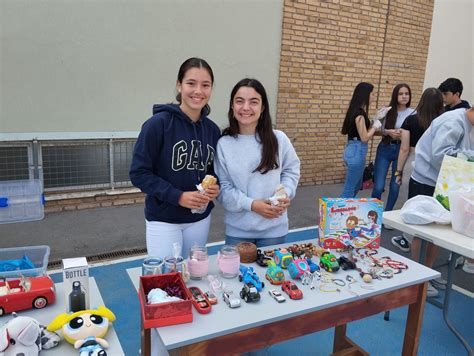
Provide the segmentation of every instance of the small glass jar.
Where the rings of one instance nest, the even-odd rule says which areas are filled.
[[[161,274],[163,271],[163,266],[164,262],[162,258],[158,257],[148,257],[143,260],[142,267],[142,276],[151,275]]]
[[[164,273],[179,272],[184,274],[186,271],[184,260],[184,258],[180,256],[177,257],[169,256],[165,258],[163,270]]]
[[[204,278],[208,274],[209,266],[209,257],[207,252],[207,248],[204,246],[193,246],[190,250],[188,264],[188,271],[191,279],[194,279],[198,280]]]
[[[221,276],[225,278],[233,278],[237,277],[239,273],[240,261],[240,256],[237,247],[233,245],[224,245],[218,253],[217,258],[217,262]]]

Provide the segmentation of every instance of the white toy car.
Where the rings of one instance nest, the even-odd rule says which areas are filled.
[[[282,294],[281,292],[276,289],[271,289],[270,288],[269,293],[277,302],[281,303],[286,301],[286,299]]]
[[[223,294],[223,299],[227,305],[231,308],[236,308],[241,306],[241,302],[239,298],[235,296],[234,295],[232,291],[224,291]]]

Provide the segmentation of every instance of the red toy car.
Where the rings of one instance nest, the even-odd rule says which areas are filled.
[[[54,303],[56,299],[54,282],[47,276],[41,276],[39,277],[22,277],[17,279],[5,280],[0,280],[0,316],[16,311],[24,310],[32,308],[40,309],[49,304]]]
[[[291,281],[287,280],[285,280],[282,284],[282,290],[288,294],[290,298],[295,300],[303,298],[303,294],[301,290],[298,288],[296,284]]]

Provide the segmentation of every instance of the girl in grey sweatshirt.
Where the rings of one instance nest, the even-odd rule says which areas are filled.
[[[263,84],[254,79],[243,79],[232,89],[228,116],[230,125],[223,132],[223,137],[218,141],[215,171],[220,181],[221,191],[218,200],[223,206],[225,210],[226,243],[233,244],[243,241],[249,241],[255,243],[260,247],[284,242],[288,231],[288,223],[287,208],[295,194],[300,175],[300,161],[289,139],[283,132],[272,129],[268,100]],[[271,202],[269,198],[273,197],[281,184],[287,194]]]

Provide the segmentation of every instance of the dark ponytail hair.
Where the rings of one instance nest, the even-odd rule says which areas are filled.
[[[365,82],[361,82],[355,87],[343,124],[341,131],[342,134],[349,134],[355,126],[355,118],[362,108],[366,117],[370,103],[370,95],[374,88],[372,84]]]
[[[391,98],[389,106],[392,108],[387,112],[385,124],[385,129],[393,129],[395,126],[398,114],[398,95],[401,88],[407,88],[409,93],[410,98],[406,105],[407,109],[411,104],[411,98],[412,96],[411,89],[408,84],[404,83],[400,83],[394,87]]]
[[[228,135],[236,138],[239,133],[239,129],[238,122],[234,116],[233,108],[233,100],[238,90],[242,87],[249,87],[254,89],[262,98],[262,111],[256,127],[255,137],[262,143],[262,157],[260,163],[253,172],[258,172],[264,174],[271,170],[275,169],[279,167],[278,158],[278,141],[273,131],[271,118],[269,110],[269,105],[267,95],[264,86],[256,79],[245,78],[238,82],[231,91],[230,101],[228,114],[229,126],[223,131],[223,135]]]
[[[193,68],[203,68],[207,70],[211,78],[211,84],[214,85],[214,77],[212,69],[208,63],[203,59],[195,57],[192,57],[183,62],[180,67],[178,72],[177,81],[181,84],[187,71]],[[203,110],[207,110],[207,116],[211,111],[210,107],[207,103],[203,109]],[[181,103],[181,93],[177,93],[176,99],[180,105]]]

